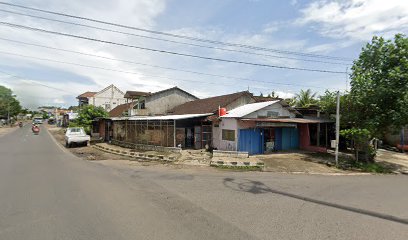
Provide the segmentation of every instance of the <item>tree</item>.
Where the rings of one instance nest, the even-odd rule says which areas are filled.
[[[92,120],[99,117],[107,117],[108,115],[104,108],[100,107],[96,107],[92,105],[87,105],[82,107],[81,107],[78,112],[78,116],[74,121],[70,123],[70,127],[78,126],[80,127],[84,127],[85,131],[90,134],[91,124],[92,126]]]
[[[261,92],[259,96],[259,97],[263,97],[263,93]]]
[[[358,162],[359,160],[359,156],[362,154],[364,157],[366,162],[371,161],[373,161],[375,154],[375,150],[370,146],[369,142],[372,136],[369,130],[365,129],[352,128],[350,129],[341,130],[340,133],[344,137],[352,142],[352,147],[354,148],[356,161]]]
[[[316,98],[316,93],[311,93],[313,92],[309,89],[305,90],[307,91],[302,90],[297,94],[295,96],[294,101],[294,105],[297,107],[308,107],[312,105],[314,105],[318,103],[318,101]]]
[[[270,93],[270,97],[275,98],[279,98],[279,95],[276,94],[275,91],[272,91],[271,95]]]
[[[328,114],[335,114],[336,112],[337,93],[333,91],[333,92],[326,90],[324,95],[319,96],[319,100],[318,104],[323,112],[327,113]]]
[[[0,85],[0,116],[5,117],[7,117],[9,113],[11,117],[16,116],[21,110],[22,109],[20,103],[13,95],[12,91],[9,89],[5,87]]]
[[[373,37],[372,41],[363,48],[358,59],[354,61],[352,68],[351,78],[350,105],[348,111],[353,113],[350,117],[350,122],[357,128],[365,128],[378,137],[383,137],[385,133],[391,129],[398,129],[408,124],[408,40],[403,34],[396,34],[393,42],[390,40],[385,40],[381,37]]]

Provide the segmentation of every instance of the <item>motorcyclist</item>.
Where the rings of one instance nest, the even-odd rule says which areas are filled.
[[[40,128],[36,125],[38,124],[33,123],[32,128],[32,130],[35,134],[35,132],[39,132],[40,130]]]

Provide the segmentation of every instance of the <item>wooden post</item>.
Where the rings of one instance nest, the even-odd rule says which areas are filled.
[[[176,120],[173,120],[174,130],[173,128],[174,137],[173,135],[174,140],[174,144],[173,144],[175,148],[176,146]]]

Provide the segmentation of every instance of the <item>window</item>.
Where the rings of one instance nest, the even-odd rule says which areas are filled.
[[[279,112],[273,111],[267,111],[267,117],[278,117],[279,116]]]
[[[233,141],[235,141],[235,130],[233,130],[223,129],[222,132],[222,140]]]

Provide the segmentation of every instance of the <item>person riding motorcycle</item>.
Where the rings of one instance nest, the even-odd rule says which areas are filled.
[[[32,126],[32,131],[35,133],[39,133],[40,129],[34,122]]]

